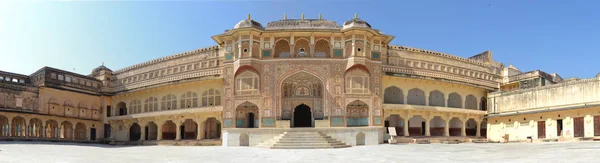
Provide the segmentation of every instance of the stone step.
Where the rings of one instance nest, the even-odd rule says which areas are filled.
[[[327,146],[319,147],[303,146],[291,146],[279,147],[273,146],[275,147],[271,147],[271,149],[326,149],[339,148],[343,148],[352,147],[349,145],[340,145],[338,146]]]
[[[331,137],[319,132],[305,132],[307,131],[298,132],[292,131],[294,132],[286,132],[282,134],[264,142],[258,144],[257,147],[263,147],[275,149],[308,149],[331,148],[338,148],[351,147],[348,145]]]

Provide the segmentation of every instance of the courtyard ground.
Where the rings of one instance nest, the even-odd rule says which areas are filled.
[[[153,163],[186,163],[207,162],[211,163],[238,162],[248,163],[253,162],[308,162],[312,163],[321,162],[332,163],[365,162],[369,163],[382,162],[506,162],[597,162],[597,157],[600,152],[600,142],[574,142],[540,143],[490,144],[416,144],[363,146],[340,149],[290,150],[267,149],[250,147],[213,147],[191,146],[116,146],[89,144],[33,142],[0,142],[0,162],[15,163],[25,162],[62,163],[91,163],[102,162],[119,163],[130,162]]]

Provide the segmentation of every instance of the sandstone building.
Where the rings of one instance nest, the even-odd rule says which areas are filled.
[[[356,16],[340,25],[333,21],[322,19],[286,19],[262,24],[247,17],[232,28],[212,37],[217,45],[156,59],[114,71],[104,66],[97,67],[87,76],[49,67],[45,67],[30,75],[24,75],[0,71],[0,139],[30,139],[60,141],[108,142],[126,144],[165,144],[243,146],[275,146],[279,140],[296,131],[304,132],[298,137],[313,135],[338,144],[355,145],[381,144],[390,138],[388,127],[394,127],[399,137],[395,137],[399,142],[413,138],[444,139],[485,139],[507,141],[554,139],[600,136],[600,110],[598,106],[600,86],[599,78],[563,80],[559,75],[536,71],[522,73],[512,65],[507,67],[493,60],[491,51],[486,51],[468,58],[427,50],[389,44],[395,36],[384,34]]]

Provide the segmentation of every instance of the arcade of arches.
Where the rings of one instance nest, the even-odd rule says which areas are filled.
[[[92,121],[59,117],[39,115],[28,115],[24,116],[14,113],[7,113],[0,116],[0,138],[5,137],[31,139],[42,139],[46,140],[51,139],[69,141],[96,141],[99,136],[96,134],[101,134],[100,128],[101,122]]]
[[[396,112],[387,114],[386,112],[385,127],[394,127],[398,136],[465,136],[484,137],[486,136],[487,124],[484,119],[480,118],[481,116],[474,114],[468,114],[436,112]]]
[[[221,124],[217,117],[208,117],[196,116],[197,118],[193,117],[179,116],[179,118],[175,118],[173,117],[161,119],[161,117],[144,119],[146,118],[135,119],[137,121],[116,121],[112,123],[111,128],[128,127],[127,138],[128,141],[149,141],[172,140],[193,140],[216,139],[220,139],[221,135]],[[116,133],[112,133],[111,137],[120,137]]]

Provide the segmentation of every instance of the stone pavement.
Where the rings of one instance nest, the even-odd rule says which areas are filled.
[[[595,162],[600,150],[600,142],[569,142],[547,143],[499,144],[416,144],[363,146],[339,149],[284,150],[249,147],[217,147],[183,146],[115,146],[87,144],[33,142],[0,142],[0,162],[15,163],[26,162],[88,163],[105,162],[118,163],[129,162],[158,163],[179,163],[212,162],[216,163],[231,162],[242,162],[246,163],[255,162],[308,162],[312,163],[319,162],[331,163],[366,162],[370,163],[381,162],[496,162],[574,162]]]

